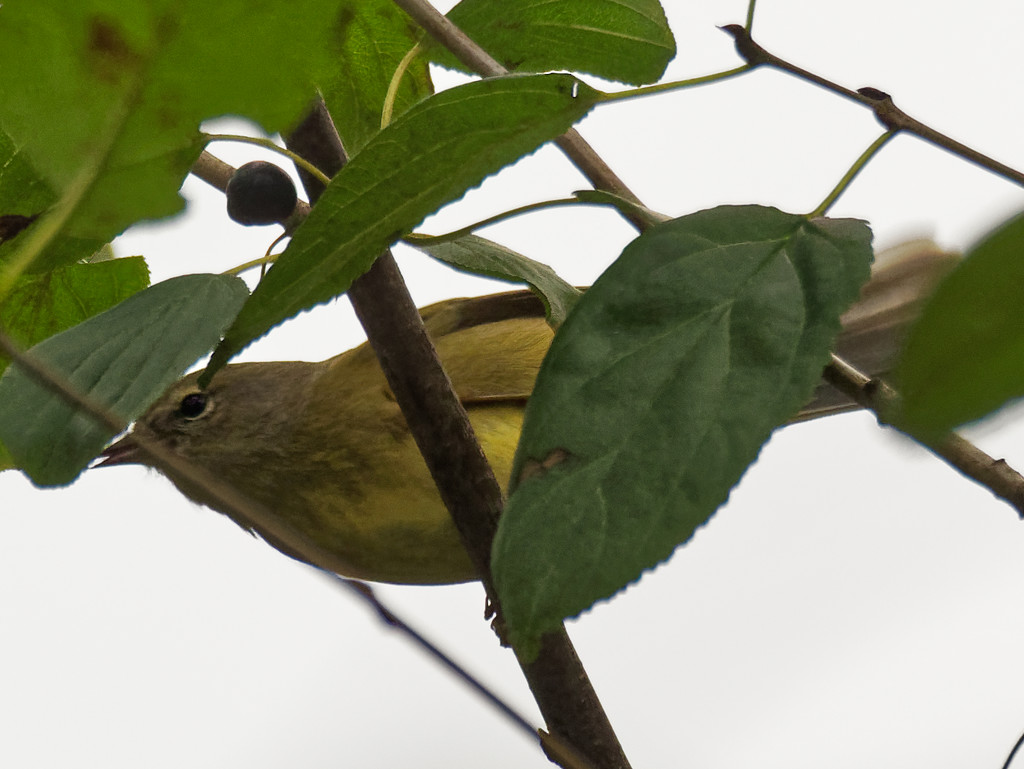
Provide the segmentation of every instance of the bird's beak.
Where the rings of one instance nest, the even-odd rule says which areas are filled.
[[[106,448],[100,455],[102,460],[93,465],[93,468],[97,467],[141,463],[141,453],[130,432]]]

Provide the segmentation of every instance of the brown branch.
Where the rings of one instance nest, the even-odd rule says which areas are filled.
[[[877,119],[891,131],[906,131],[938,147],[946,150],[1020,185],[1024,185],[1024,173],[995,160],[913,118],[894,105],[891,95],[872,88],[860,88],[857,93],[868,98]]]
[[[203,150],[190,169],[190,173],[215,188],[222,192],[226,191],[227,185],[236,169],[232,166],[216,157],[207,150]]]
[[[895,106],[890,95],[876,88],[868,87],[852,90],[793,64],[768,51],[754,41],[746,28],[736,24],[721,26],[723,31],[733,37],[737,52],[752,67],[767,66],[783,71],[831,91],[870,109],[880,123],[892,132],[907,132],[978,165],[1019,185],[1024,185],[1024,173],[991,158],[945,135],[925,124],[911,117]]]
[[[485,77],[508,75],[509,71],[425,0],[393,0],[395,4],[407,13],[434,39],[446,48],[469,69]],[[575,129],[571,129],[554,141],[557,145],[595,188],[613,193],[639,205],[640,200],[603,160]],[[641,231],[646,224],[627,215],[630,221]]]
[[[501,490],[477,440],[465,410],[440,363],[419,314],[389,249],[381,255],[367,273],[355,280],[347,293],[378,359],[444,501],[449,508],[488,594],[494,596],[490,576],[490,548],[502,507]],[[348,159],[325,105],[319,100],[307,117],[287,139],[287,145],[333,177]],[[315,203],[324,187],[307,174],[300,174],[311,200]]]
[[[950,432],[936,438],[924,437],[905,428],[892,416],[898,413],[898,393],[880,379],[874,379],[859,371],[843,359],[833,355],[831,363],[824,370],[824,379],[860,405],[876,414],[880,423],[889,425],[909,436],[964,475],[985,487],[1016,509],[1020,517],[1024,520],[1024,478],[1003,459],[995,459],[958,434]]]
[[[495,610],[500,611],[490,573],[490,551],[503,503],[501,491],[477,441],[465,411],[442,367],[390,252],[379,257],[370,270],[354,282],[348,294],[441,495],[451,513]],[[551,733],[576,749],[599,769],[628,769],[628,761],[564,630],[542,637],[540,654],[536,660],[519,662]],[[331,176],[339,171],[347,157],[325,106],[319,100],[305,120],[287,139],[288,146]],[[319,182],[300,172],[311,200],[315,203],[323,189]]]

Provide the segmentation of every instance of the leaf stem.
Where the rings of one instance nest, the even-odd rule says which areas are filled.
[[[403,240],[417,245],[433,245],[455,240],[470,234],[477,230],[529,212],[550,208],[585,204],[578,197],[555,199],[528,204],[499,213],[456,230],[440,235],[430,235],[413,232],[404,237]]]
[[[424,50],[422,43],[418,41],[403,57],[396,68],[389,83],[382,108],[381,121],[381,129],[385,128],[391,121],[394,106],[401,81],[415,57]]]
[[[288,233],[282,233],[269,246],[263,256],[238,265],[223,271],[221,274],[237,276],[246,271],[258,267],[265,269],[267,265],[272,264],[277,260],[279,254],[271,253],[274,246],[281,242],[284,238],[288,237]]]
[[[285,156],[294,163],[299,166],[318,179],[322,184],[327,185],[330,181],[329,177],[305,159],[292,151],[278,145],[268,138],[262,137],[255,137],[233,134],[203,134],[205,140],[209,143],[220,141],[226,141],[250,144],[264,148]]]
[[[997,161],[943,134],[910,116],[895,106],[891,97],[883,91],[869,87],[852,90],[793,64],[769,52],[753,40],[748,29],[736,24],[720,27],[723,31],[732,36],[738,53],[751,67],[770,66],[831,91],[872,110],[877,120],[891,133],[904,131],[959,156],[1015,183],[1024,186],[1024,173]]]
[[[753,70],[754,66],[748,64],[728,70],[687,79],[662,83],[614,92],[603,92],[599,98],[599,103],[609,103],[643,97],[656,94],[704,85],[728,79]]]
[[[849,186],[857,175],[861,172],[876,153],[891,139],[897,134],[893,131],[887,131],[877,138],[858,158],[833,189],[819,205],[807,217],[812,218],[824,216],[841,195]]]
[[[749,0],[745,24],[745,28],[749,35],[752,31],[755,12],[756,0]]]

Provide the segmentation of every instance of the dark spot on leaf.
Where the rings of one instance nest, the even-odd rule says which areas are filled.
[[[0,243],[7,241],[13,238],[30,225],[38,218],[39,214],[29,215],[29,216],[17,214],[8,214],[6,215],[0,215]]]
[[[117,21],[107,18],[96,16],[90,19],[86,49],[90,71],[101,79],[113,83],[117,83],[140,66],[142,57],[138,52],[133,49],[125,38]]]
[[[544,475],[551,469],[556,466],[565,462],[572,455],[567,451],[560,448],[556,448],[550,452],[543,460],[539,461],[532,459],[526,461],[519,476],[519,482],[522,483],[530,478]]]

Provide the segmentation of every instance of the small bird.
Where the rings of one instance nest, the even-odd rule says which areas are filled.
[[[218,372],[205,390],[197,386],[198,372],[183,377],[136,421],[133,431],[106,449],[101,466],[146,462],[135,436],[158,442],[242,491],[320,548],[332,552],[351,568],[350,578],[405,584],[444,584],[478,578],[370,347],[366,343],[323,362],[270,362],[231,364]],[[474,298],[443,301],[421,310],[424,322],[499,482],[509,478],[526,402],[552,338],[540,300],[526,290]],[[935,283],[958,259],[924,240],[880,254],[860,301],[846,314],[837,352],[874,376],[884,372],[901,346],[905,330]],[[853,409],[854,405],[825,383],[797,420]],[[191,500],[217,508],[204,490],[171,473],[170,480]],[[255,531],[288,555],[296,556],[264,533]]]

